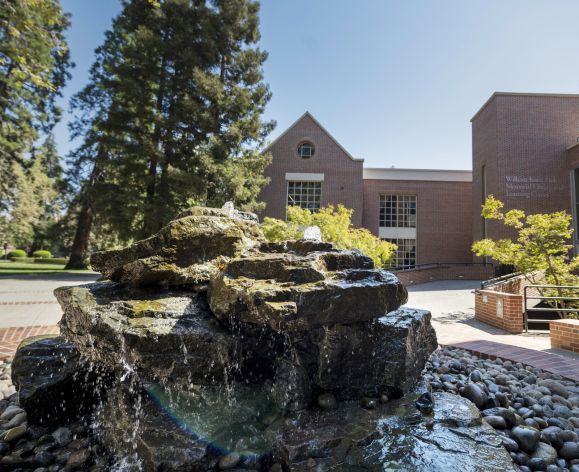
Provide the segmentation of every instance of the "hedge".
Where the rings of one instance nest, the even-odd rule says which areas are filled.
[[[27,254],[25,250],[20,249],[17,249],[9,251],[7,255],[9,259],[22,258],[27,256]]]
[[[46,250],[38,250],[33,252],[32,256],[36,258],[41,258],[48,259],[52,257],[52,255],[50,251]]]

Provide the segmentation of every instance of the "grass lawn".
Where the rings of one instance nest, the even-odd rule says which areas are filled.
[[[90,273],[90,270],[64,270],[64,265],[56,264],[27,263],[6,261],[0,261],[0,276],[20,275],[27,274],[41,274],[64,273]]]

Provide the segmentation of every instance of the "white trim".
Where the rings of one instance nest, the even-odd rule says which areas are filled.
[[[323,182],[325,177],[325,173],[285,173],[285,181],[295,181],[316,182]]]
[[[293,123],[282,133],[268,145],[266,147],[263,152],[269,151],[271,147],[275,144],[294,127],[302,120],[307,116],[339,147],[350,159],[354,161],[363,162],[363,159],[354,158],[330,133],[321,125],[319,121],[314,118],[309,111],[307,111],[301,116]]]
[[[389,168],[363,168],[363,179],[368,180],[405,180],[428,181],[472,182],[472,171],[468,170],[450,170],[428,169],[411,169]]]
[[[416,235],[417,233],[416,228],[398,227],[379,227],[379,238],[384,239],[412,239],[416,240]]]

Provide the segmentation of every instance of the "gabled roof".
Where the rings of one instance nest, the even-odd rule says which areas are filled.
[[[365,160],[361,159],[355,158],[337,141],[313,116],[309,111],[307,111],[302,115],[282,133],[263,150],[266,152],[294,127],[305,118],[308,117],[339,147],[350,159],[354,161],[362,162]]]

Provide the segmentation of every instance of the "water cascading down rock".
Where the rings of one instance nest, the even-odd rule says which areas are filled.
[[[437,345],[428,311],[398,308],[406,301],[407,292],[394,275],[374,267],[372,260],[356,250],[340,250],[328,243],[306,239],[276,243],[265,242],[254,215],[228,209],[195,208],[183,213],[155,235],[124,249],[93,254],[91,265],[103,274],[103,281],[80,286],[59,288],[55,292],[64,312],[60,325],[62,336],[76,348],[86,363],[109,371],[115,379],[107,390],[106,400],[96,409],[94,421],[101,439],[127,470],[206,470],[241,467],[257,470],[324,470],[342,463],[373,471],[387,463],[406,464],[408,470],[438,470],[432,464],[460,466],[466,471],[484,455],[499,470],[510,470],[508,456],[464,399],[437,394],[433,413],[419,413],[413,404],[423,365]],[[413,439],[393,445],[389,427]],[[450,441],[462,446],[461,458],[444,445]],[[448,408],[464,413],[450,421]],[[448,433],[448,425],[468,432]],[[419,459],[415,452],[424,449],[424,456]]]

